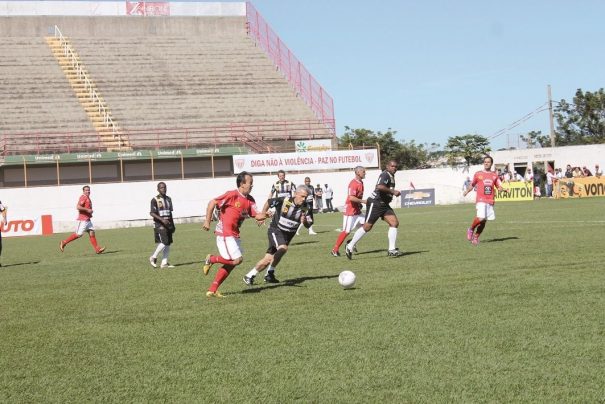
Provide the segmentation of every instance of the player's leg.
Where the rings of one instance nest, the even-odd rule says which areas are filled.
[[[244,283],[250,286],[254,284],[254,280],[257,275],[261,272],[268,266],[269,266],[273,258],[273,254],[277,251],[277,246],[279,245],[277,239],[276,230],[270,227],[267,232],[268,240],[268,247],[265,255],[243,278]]]
[[[314,216],[312,206],[307,215],[307,218],[310,218],[311,222],[311,226],[309,226],[308,231],[309,235],[317,235],[317,233],[313,230]]]
[[[157,268],[157,258],[162,251],[163,251],[166,246],[164,243],[165,239],[165,232],[163,233],[161,228],[154,228],[154,240],[157,245],[155,250],[149,259],[150,263],[152,267]]]
[[[371,230],[378,219],[382,217],[384,212],[384,208],[380,202],[370,198],[368,198],[366,211],[365,222],[354,234],[353,238],[345,247],[345,253],[350,260],[352,257],[352,253],[356,245],[362,237]]]
[[[485,227],[486,221],[491,214],[495,218],[493,214],[493,207],[487,203],[479,202],[476,207],[477,215],[475,219],[477,222],[476,226],[473,228],[474,232],[471,241],[472,244],[477,245],[479,242],[479,236]],[[490,211],[490,206],[492,208]]]
[[[229,275],[232,270],[235,267],[231,265],[223,265],[217,272],[215,277],[206,294],[207,297],[222,297],[224,296],[217,291],[219,287]]]
[[[174,268],[174,266],[169,263],[169,259],[170,247],[173,242],[172,233],[172,232],[167,229],[163,228],[164,238],[165,242],[163,244],[166,246],[163,250],[163,258],[161,262],[161,268]]]
[[[234,237],[217,236],[216,239],[217,246],[219,251],[219,255],[208,254],[205,259],[203,268],[204,274],[207,274],[213,264],[220,263],[224,265],[228,265],[235,266],[241,263],[241,259],[237,261],[242,256],[238,246],[237,251],[232,252],[237,256],[234,256],[230,250],[234,250]]]
[[[87,223],[84,221],[79,221],[78,220],[77,225],[75,232],[70,235],[67,239],[61,241],[60,244],[60,248],[61,252],[63,252],[66,245],[75,240],[81,237],[85,231],[86,227],[85,224]]]
[[[273,257],[272,261],[267,270],[267,273],[264,278],[265,282],[270,283],[279,283],[279,280],[275,276],[275,272],[276,268],[280,261],[283,256],[287,252],[288,246],[294,235],[293,233],[287,233],[277,229],[273,233],[273,244],[276,250]]]
[[[94,227],[91,221],[90,220],[85,222],[85,227],[86,227],[85,231],[87,231],[89,235],[89,240],[94,249],[97,254],[101,254],[105,249],[104,247],[100,247],[98,244],[95,233]]]
[[[480,225],[482,220],[481,217],[485,217],[485,204],[481,202],[477,202],[476,205],[476,216],[475,216],[471,225],[467,230],[467,240],[472,242],[476,228]]]
[[[388,240],[388,256],[397,256],[401,255],[400,251],[396,246],[399,222],[397,217],[392,209],[389,207],[385,212],[383,218],[385,222],[389,225],[388,234],[387,232]]]
[[[353,221],[354,216],[350,216],[344,215],[343,220],[342,230],[339,235],[332,249],[331,254],[334,256],[340,256],[339,249],[342,244],[350,232],[352,227]]]
[[[485,228],[486,224],[488,220],[495,220],[495,212],[493,207],[494,206],[489,204],[485,204],[485,216],[479,226],[477,226],[476,232],[472,242],[476,245],[479,243],[479,238]]]

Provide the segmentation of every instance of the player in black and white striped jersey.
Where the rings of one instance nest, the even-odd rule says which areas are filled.
[[[268,266],[269,268],[264,278],[265,282],[270,283],[280,283],[275,276],[275,270],[280,261],[287,251],[289,244],[295,235],[300,224],[308,228],[313,224],[312,219],[308,216],[309,208],[306,201],[308,194],[308,190],[305,185],[301,185],[296,188],[294,196],[282,198],[273,198],[268,200],[263,207],[263,213],[267,212],[269,208],[274,207],[275,211],[268,229],[268,235],[269,245],[265,255],[243,278],[244,282],[248,285],[253,285],[255,277]]]

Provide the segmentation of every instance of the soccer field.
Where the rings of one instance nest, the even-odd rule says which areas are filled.
[[[605,400],[605,291],[604,250],[605,198],[573,200],[542,200],[531,203],[501,203],[496,206],[497,221],[488,223],[479,246],[471,246],[464,234],[474,215],[474,204],[397,210],[401,224],[397,246],[407,254],[399,258],[386,258],[386,225],[380,222],[358,245],[359,253],[350,260],[329,256],[343,217],[339,213],[316,215],[316,237],[305,234],[294,239],[276,274],[281,284],[246,287],[241,278],[266,251],[266,227],[258,228],[251,219],[243,225],[244,261],[220,287],[225,299],[207,299],[204,294],[215,274],[217,266],[204,278],[200,263],[208,252],[216,252],[213,234],[200,231],[201,224],[178,225],[171,257],[174,270],[152,269],[147,261],[154,247],[152,229],[142,228],[97,231],[100,244],[107,247],[106,253],[97,257],[86,239],[77,240],[60,253],[57,246],[64,234],[47,237],[5,239],[0,272],[0,402],[166,401],[171,402],[432,402],[523,401],[596,402]],[[338,273],[346,268],[358,274],[356,288],[344,291],[337,283]]]

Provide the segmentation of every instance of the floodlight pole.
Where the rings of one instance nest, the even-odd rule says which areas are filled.
[[[548,99],[549,111],[550,131],[550,135],[551,147],[555,147],[555,139],[554,122],[553,113],[552,102],[551,87],[549,84],[547,87]]]

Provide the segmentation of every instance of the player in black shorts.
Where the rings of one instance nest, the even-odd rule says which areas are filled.
[[[175,231],[175,226],[172,215],[173,207],[172,201],[170,197],[166,195],[167,187],[164,182],[159,182],[157,186],[158,194],[151,201],[150,214],[154,221],[154,235],[157,246],[154,252],[149,258],[150,265],[155,268],[157,267],[157,259],[159,254],[163,252],[163,257],[160,268],[175,268],[168,262],[170,246],[173,242],[173,234]]]
[[[395,176],[398,166],[396,161],[390,160],[385,169],[379,176],[374,192],[367,198],[365,224],[356,231],[351,241],[347,242],[345,249],[346,256],[350,259],[352,259],[353,252],[357,243],[366,233],[370,231],[378,219],[383,219],[389,225],[388,236],[389,247],[387,255],[390,257],[397,257],[403,255],[396,246],[397,233],[399,224],[398,218],[393,210],[390,206],[393,196],[400,196],[400,191],[395,189]]]
[[[249,286],[253,285],[255,277],[269,265],[269,268],[264,278],[265,282],[270,283],[279,283],[275,276],[275,268],[288,250],[288,246],[292,239],[296,234],[298,228],[301,223],[308,228],[312,225],[312,219],[308,216],[309,208],[306,202],[308,191],[306,185],[301,185],[296,188],[294,196],[269,199],[265,204],[263,208],[263,213],[266,213],[270,207],[275,207],[275,212],[268,230],[268,237],[269,245],[265,255],[255,266],[249,273],[244,276],[243,281]]]

